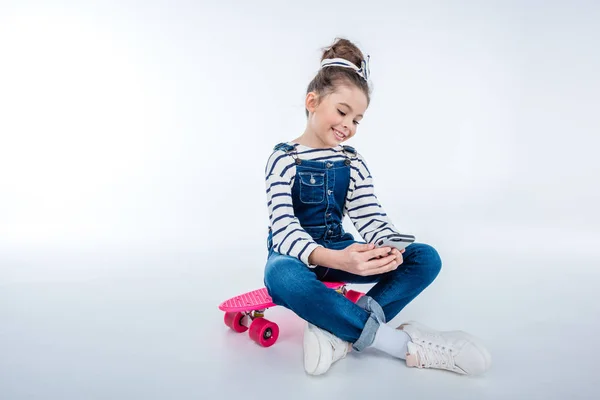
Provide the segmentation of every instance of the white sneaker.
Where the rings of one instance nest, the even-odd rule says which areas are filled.
[[[407,345],[408,349],[406,360],[406,365],[410,367],[444,369],[461,374],[476,375],[485,372],[491,365],[491,355],[478,339],[462,331],[436,331],[413,320],[398,327],[410,336],[411,340]]]
[[[319,375],[327,372],[333,363],[345,357],[348,351],[349,343],[318,327],[308,322],[304,331],[304,363],[305,371],[311,375]]]

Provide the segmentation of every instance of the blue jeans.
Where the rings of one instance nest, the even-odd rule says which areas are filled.
[[[264,283],[274,303],[286,307],[294,312],[301,318],[319,327],[352,344],[355,350],[360,351],[372,344],[379,325],[394,318],[403,308],[426,288],[438,275],[442,264],[440,257],[435,249],[428,244],[412,243],[403,254],[403,263],[395,270],[383,274],[365,277],[338,270],[320,266],[309,268],[297,258],[281,254],[270,248],[265,270]],[[361,284],[376,283],[356,304],[337,292],[326,287],[320,281],[338,281]],[[356,242],[347,232],[342,240],[320,243],[329,249],[340,250]]]

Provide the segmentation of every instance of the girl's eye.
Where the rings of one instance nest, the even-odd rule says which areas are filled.
[[[338,109],[339,114],[343,116],[347,115],[346,114],[340,110]],[[354,121],[353,120],[354,124],[359,125],[359,122],[358,121]]]

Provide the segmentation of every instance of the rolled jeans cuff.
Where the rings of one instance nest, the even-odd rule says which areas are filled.
[[[352,345],[353,349],[360,352],[361,351],[373,343],[376,333],[381,323],[386,323],[385,315],[381,307],[374,299],[369,296],[364,295],[355,303],[369,313],[369,316],[358,340]]]

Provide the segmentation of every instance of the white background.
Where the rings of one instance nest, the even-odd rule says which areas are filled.
[[[371,396],[380,387],[380,399],[406,394],[414,398],[597,398],[600,394],[592,370],[599,356],[600,310],[597,299],[600,229],[600,165],[597,159],[600,128],[600,5],[592,1],[437,2],[345,1],[134,2],[2,1],[0,5],[0,399],[62,399],[247,397],[327,398],[334,392],[348,398]],[[320,378],[305,376],[302,366],[302,321],[286,309],[271,310],[282,331],[278,344],[266,350],[226,329],[217,305],[226,298],[261,286],[266,253],[267,212],[263,168],[274,144],[298,137],[305,129],[304,100],[306,87],[317,71],[322,50],[337,37],[349,38],[371,57],[372,103],[351,144],[364,155],[374,176],[377,196],[397,227],[438,248],[444,263],[439,278],[398,316],[397,322],[413,318],[439,329],[464,329],[487,342],[495,363],[484,377],[468,378],[438,371],[414,371],[380,353],[352,354]]]

